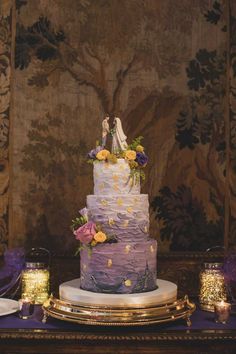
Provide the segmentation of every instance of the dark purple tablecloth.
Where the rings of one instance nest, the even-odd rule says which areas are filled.
[[[42,312],[41,307],[35,306],[34,314],[31,318],[27,320],[23,320],[19,318],[17,313],[5,316],[0,317],[0,329],[42,329],[63,330],[74,331],[89,328],[90,326],[81,325],[55,319],[49,317],[46,324],[41,322],[42,318]],[[192,323],[191,327],[188,327],[185,320],[180,320],[168,323],[151,326],[161,330],[202,330],[207,329],[218,330],[229,330],[236,329],[236,315],[231,315],[228,324],[219,324],[215,323],[214,318],[214,314],[209,312],[201,311],[198,307],[197,310],[192,314],[191,319]],[[142,331],[145,328],[151,327],[149,326],[142,326]]]

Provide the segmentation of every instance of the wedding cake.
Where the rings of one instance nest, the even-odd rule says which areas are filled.
[[[137,138],[128,146],[125,135],[119,118],[115,118],[115,126],[112,132],[112,151],[105,149],[106,138],[109,131],[108,116],[103,120],[103,140],[101,145],[92,150],[89,154],[90,161],[93,165],[94,189],[94,195],[87,195],[87,207],[80,211],[80,216],[74,220],[73,230],[76,237],[81,242],[80,253],[80,289],[97,293],[122,294],[142,293],[157,289],[156,274],[157,241],[149,237],[149,203],[147,194],[140,194],[140,175],[143,176],[143,169],[147,163],[147,157],[140,142],[141,138]]]

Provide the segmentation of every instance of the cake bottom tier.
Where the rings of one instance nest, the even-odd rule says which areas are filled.
[[[94,247],[91,254],[85,247],[80,253],[81,260],[80,262],[81,274],[80,283],[81,289],[99,293],[128,294],[145,292],[154,290],[157,288],[156,281],[156,266],[157,244],[156,240],[147,240],[149,241],[134,243],[120,243],[102,244]]]

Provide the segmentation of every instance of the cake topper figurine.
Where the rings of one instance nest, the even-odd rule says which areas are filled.
[[[114,133],[112,139],[112,153],[115,153],[121,150],[122,151],[126,150],[128,146],[127,142],[126,141],[127,137],[124,133],[122,126],[122,124],[120,118],[116,117],[114,119]]]
[[[102,147],[105,147],[107,139],[107,136],[109,132],[109,125],[108,120],[109,122],[109,116],[106,116],[102,122]]]

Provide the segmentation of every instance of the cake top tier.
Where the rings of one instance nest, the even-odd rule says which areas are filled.
[[[95,186],[94,191],[95,194],[124,194],[129,193],[134,194],[140,192],[140,177],[145,179],[144,168],[147,164],[148,158],[144,151],[144,148],[141,144],[142,137],[135,138],[129,145],[127,142],[127,137],[123,130],[121,120],[116,116],[114,120],[114,125],[112,129],[110,129],[109,122],[109,118],[107,115],[102,122],[102,141],[93,149],[88,154],[88,162],[94,164],[94,182]]]
[[[140,180],[139,175],[135,176],[132,176],[132,170],[131,170],[128,162],[124,159],[119,158],[116,163],[113,163],[102,161],[98,163],[94,163],[94,195],[115,195],[140,194]]]

